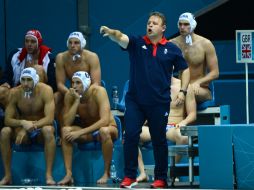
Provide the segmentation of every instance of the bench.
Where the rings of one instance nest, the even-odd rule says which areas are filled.
[[[196,125],[201,124],[208,124],[206,123],[217,125],[226,124],[230,124],[230,106],[228,105],[223,105],[219,106],[209,107],[203,110],[197,111],[197,120],[194,124]],[[111,110],[112,114],[121,118],[124,116],[124,112],[117,110]]]

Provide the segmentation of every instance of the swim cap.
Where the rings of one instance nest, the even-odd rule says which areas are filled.
[[[26,33],[25,37],[29,36],[34,38],[35,40],[36,38],[37,43],[37,47],[41,46],[42,44],[42,40],[43,42],[41,34],[38,30],[33,29],[33,30],[26,31],[28,32]]]
[[[178,23],[177,24],[179,28],[179,22],[183,20],[184,21],[185,21],[189,22],[190,26],[190,34],[189,33],[186,37],[186,43],[190,45],[192,45],[192,40],[191,35],[189,35],[193,32],[197,25],[197,23],[192,13],[187,12],[182,14],[179,17]]]
[[[21,81],[21,79],[24,77],[28,77],[32,78],[32,79],[34,83],[34,88],[35,86],[39,81],[39,76],[34,68],[30,67],[26,68],[21,72],[20,83]]]
[[[71,38],[75,38],[79,39],[81,46],[82,49],[85,48],[86,44],[86,41],[82,33],[80,32],[72,32],[69,36],[67,42],[67,46],[68,48],[69,39]]]
[[[87,72],[83,71],[77,71],[79,72],[75,72],[72,78],[72,79],[76,78],[80,79],[83,85],[83,90],[86,91],[89,87],[91,83],[91,79],[89,74]]]

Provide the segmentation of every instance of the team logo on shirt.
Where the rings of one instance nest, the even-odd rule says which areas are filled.
[[[165,55],[166,53],[167,55],[168,51],[165,47],[164,52]]]
[[[147,48],[144,44],[142,47],[143,49],[147,49]]]
[[[165,112],[164,116],[168,116],[168,112]]]

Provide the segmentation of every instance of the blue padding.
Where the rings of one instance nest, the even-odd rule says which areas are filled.
[[[175,167],[188,167],[189,165],[189,163],[177,163],[176,162]],[[199,162],[194,162],[193,165],[195,166],[199,166]]]
[[[197,105],[197,110],[201,111],[202,110],[206,109],[207,107],[211,107],[215,106],[215,101],[211,100],[207,101],[206,101]]]
[[[125,110],[125,97],[127,92],[128,92],[129,85],[129,81],[128,79],[125,83],[123,90],[122,99],[121,100],[117,105],[117,109],[120,111],[124,112]]]
[[[78,148],[81,150],[101,150],[101,142],[95,141],[91,142],[78,143]],[[121,145],[122,141],[122,127],[120,118],[118,116],[114,116],[115,121],[116,121],[118,132],[118,138],[114,141],[114,145],[118,144],[120,143]]]
[[[201,103],[197,104],[197,110],[200,110],[198,111],[206,109],[207,107],[211,107],[215,106],[215,97],[214,86],[213,82],[211,82],[209,87],[211,91],[212,99],[207,101],[205,101]]]
[[[212,99],[198,104],[197,106],[197,110],[203,110],[207,108],[208,107],[216,106],[215,105],[215,99],[214,86],[213,82],[211,82],[209,87],[211,91],[212,97]],[[124,112],[125,110],[125,97],[127,92],[128,92],[129,85],[129,81],[128,79],[125,83],[123,90],[123,92],[121,100],[117,105],[117,109],[120,111]]]
[[[29,144],[22,144],[18,145],[14,143],[12,143],[12,149],[17,152],[43,152],[44,150],[44,144],[40,144],[32,140],[30,141],[33,143]],[[57,139],[57,123],[54,119],[53,124],[55,131],[54,130],[55,135],[55,139]],[[34,133],[30,134],[30,138],[32,134],[32,138],[36,138],[36,137],[40,132],[42,130],[39,130]]]
[[[152,150],[153,149],[152,142],[151,141],[147,141],[149,142],[145,142],[142,146],[142,149],[147,149]],[[167,140],[167,142],[168,146],[175,145],[175,142],[171,141],[172,140]]]

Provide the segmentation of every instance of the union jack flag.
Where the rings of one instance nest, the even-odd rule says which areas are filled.
[[[251,53],[252,51],[251,44],[242,44],[242,58],[249,59],[251,58]]]

